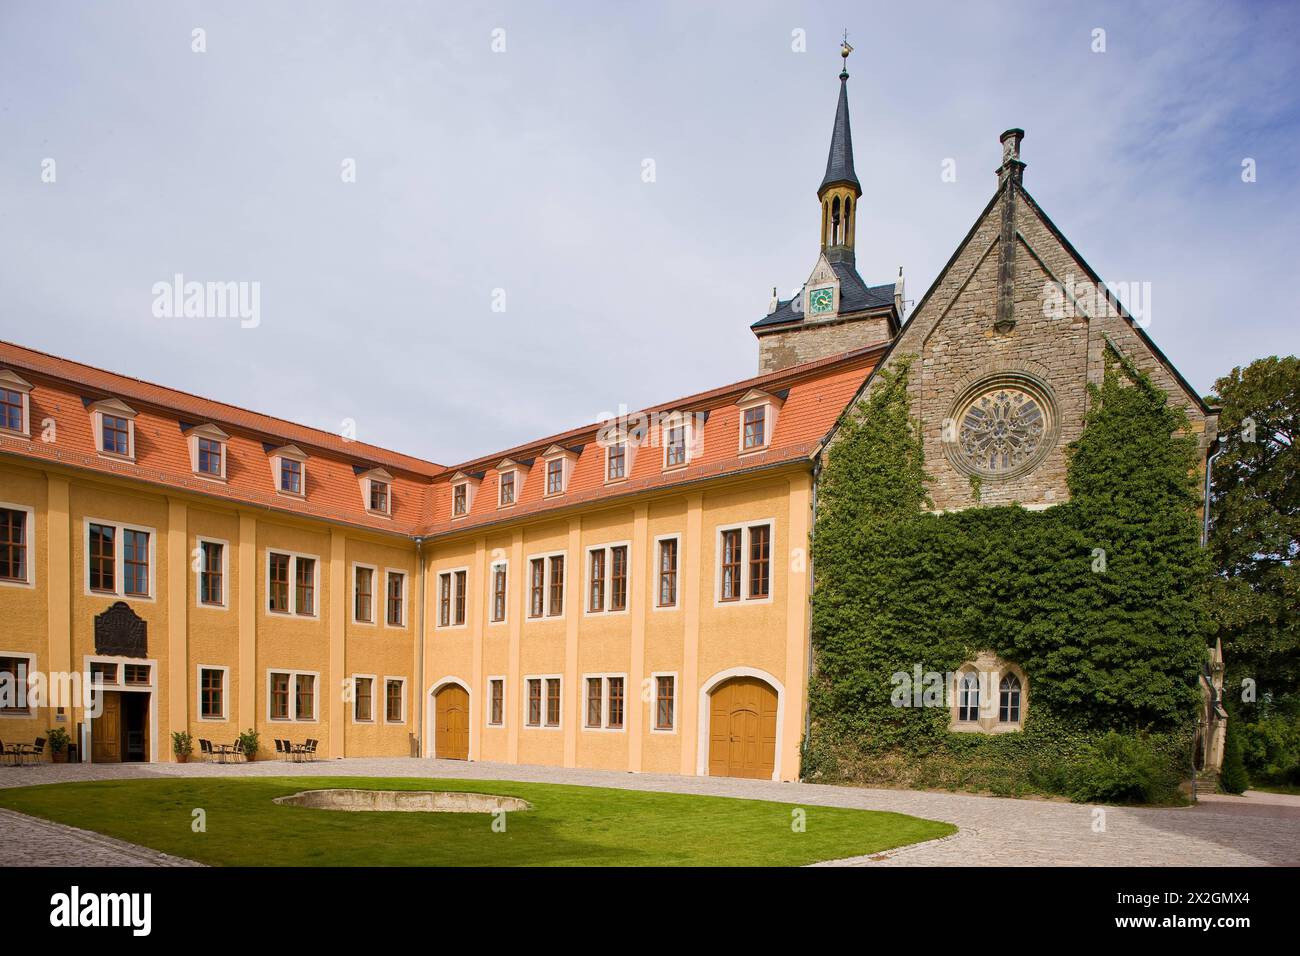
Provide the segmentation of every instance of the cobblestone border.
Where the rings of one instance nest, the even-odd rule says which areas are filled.
[[[34,866],[77,867],[89,865],[107,865],[169,867],[199,867],[205,865],[101,834],[0,807],[0,830],[9,826],[24,827],[29,831],[41,830],[48,834],[50,853],[42,860],[6,861],[6,866]],[[123,858],[121,862],[105,863],[76,858],[89,847]]]

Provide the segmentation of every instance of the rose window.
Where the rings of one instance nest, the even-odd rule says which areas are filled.
[[[1044,400],[1025,389],[1010,385],[1002,385],[980,393],[965,406],[958,419],[957,451],[968,467],[977,472],[995,476],[1007,474],[1034,463],[1045,450],[1049,431],[1047,412]]]

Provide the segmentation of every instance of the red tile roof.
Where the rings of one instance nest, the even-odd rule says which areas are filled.
[[[0,341],[0,368],[9,368],[30,381],[32,441],[0,433],[0,452],[134,479],[312,517],[403,534],[442,534],[640,491],[677,486],[804,458],[811,454],[879,359],[884,347],[859,350],[756,377],[643,410],[646,415],[671,412],[708,412],[701,454],[685,468],[664,472],[660,445],[639,448],[626,481],[605,485],[604,450],[596,441],[599,422],[448,467],[328,433]],[[113,396],[135,408],[136,460],[128,463],[99,455],[84,400]],[[738,453],[739,413],[734,402],[752,388],[787,392],[767,450],[742,456]],[[215,483],[193,475],[183,424],[198,425],[212,422],[229,433],[226,483]],[[305,500],[277,494],[265,445],[297,444],[309,455]],[[564,495],[544,498],[545,463],[539,457],[552,445],[583,446]],[[391,519],[366,512],[357,469],[383,465],[393,474]],[[495,466],[506,458],[537,460],[516,487],[517,505],[498,510]],[[459,472],[486,474],[468,517],[451,520],[451,478]],[[42,421],[49,418],[56,422],[57,440],[41,441]]]

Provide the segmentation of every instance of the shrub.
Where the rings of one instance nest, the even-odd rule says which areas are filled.
[[[1242,718],[1238,717],[1243,761],[1249,777],[1255,781],[1273,783],[1287,782],[1300,771],[1300,716],[1283,713],[1263,717],[1252,723],[1242,723]]]
[[[1219,786],[1225,793],[1242,794],[1249,785],[1249,778],[1244,765],[1242,749],[1242,730],[1238,725],[1239,721],[1230,718],[1228,722],[1223,762],[1219,778]]]
[[[1072,767],[1068,775],[1068,794],[1076,802],[1129,803],[1163,802],[1171,799],[1176,780],[1171,784],[1168,771],[1146,740],[1111,732],[1089,747]]]

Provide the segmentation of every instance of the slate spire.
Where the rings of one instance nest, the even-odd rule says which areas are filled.
[[[841,49],[841,55],[844,59],[844,66],[839,76],[841,84],[825,175],[819,189],[819,194],[832,184],[845,183],[853,185],[860,192],[861,188],[854,169],[853,153],[847,92],[847,58],[852,49],[846,38]]]

